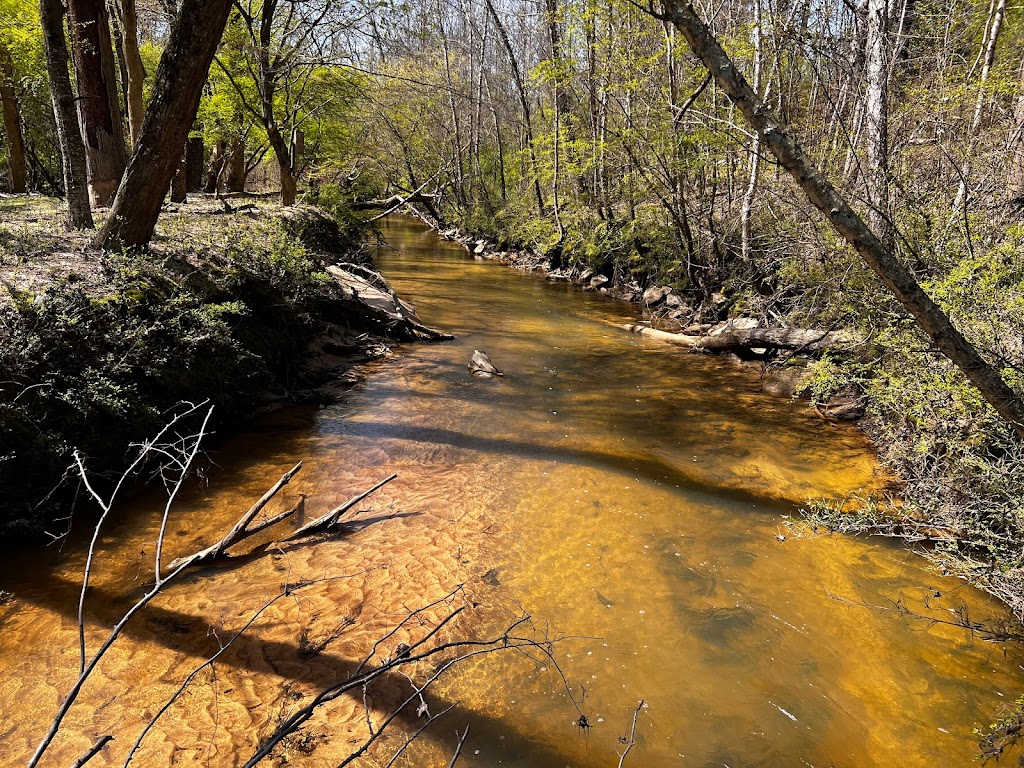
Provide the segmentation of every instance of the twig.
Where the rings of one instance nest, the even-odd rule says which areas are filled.
[[[638,704],[633,714],[628,743],[625,750],[621,755],[618,764],[618,768],[622,768],[625,762],[626,757],[635,744],[635,734],[638,715],[645,704],[644,700],[641,700]]]
[[[463,733],[459,737],[455,752],[452,757],[447,768],[454,768],[455,765],[460,755],[471,726],[467,725]]]
[[[113,736],[108,734],[99,737],[86,753],[75,761],[71,768],[81,768],[100,752],[109,742],[113,740]]]
[[[325,514],[309,522],[282,540],[285,542],[294,540],[322,530],[326,530],[336,525],[343,514],[382,487],[397,478],[397,474],[392,474],[369,489],[359,494]]]

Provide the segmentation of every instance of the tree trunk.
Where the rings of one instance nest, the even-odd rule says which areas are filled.
[[[127,79],[125,86],[129,128],[133,148],[137,144],[144,116],[144,89],[145,72],[139,49],[138,34],[138,21],[135,0],[117,0],[119,20],[122,33],[125,64]]]
[[[232,150],[225,160],[225,178],[224,187],[226,193],[243,193],[245,189],[246,176],[245,165],[245,143],[240,141]]]
[[[967,140],[967,152],[954,205],[954,218],[961,216],[961,207],[967,203],[967,184],[971,170],[971,162],[986,103],[986,87],[995,58],[996,48],[1006,11],[1006,0],[998,0],[994,9],[988,27],[987,40],[974,110]]]
[[[540,185],[537,160],[532,125],[532,111],[529,103],[529,99],[516,57],[505,27],[496,11],[491,0],[485,0],[486,5],[501,39],[507,56],[509,60],[517,93],[523,113],[525,135],[531,166],[534,192],[538,208],[538,215],[544,215],[545,205]]]
[[[187,157],[183,154],[180,161],[171,183],[170,198],[170,203],[183,203],[187,202],[188,181]]]
[[[855,344],[860,340],[846,333],[811,329],[785,328],[730,329],[716,334],[694,335],[668,332],[637,324],[619,324],[607,321],[610,325],[643,336],[678,346],[690,348],[697,351],[722,352],[757,349],[798,351],[802,353],[815,354],[837,347]]]
[[[60,0],[40,0],[40,19],[58,138],[61,150],[66,199],[68,204],[68,228],[77,230],[94,228],[88,193],[85,149],[79,127],[69,72],[69,57],[63,23],[65,10]]]
[[[275,123],[271,121],[266,124],[267,135],[279,167],[281,190],[281,205],[286,206],[291,206],[295,204],[297,193],[297,182],[292,173],[290,150]]]
[[[750,168],[748,182],[741,204],[741,257],[744,263],[750,264],[752,260],[751,237],[751,223],[760,167],[761,138],[759,133],[755,132],[750,155]],[[753,44],[753,90],[759,97],[761,94],[762,68],[763,64],[762,47],[763,40],[761,0],[753,0],[754,17]]]
[[[1016,102],[1014,114],[1015,128],[1014,134],[1010,143],[1011,157],[1007,180],[1007,191],[1011,199],[1016,200],[1024,199],[1024,59],[1022,59],[1018,82],[1019,95]]]
[[[137,146],[116,195],[109,217],[95,240],[97,246],[113,248],[145,245],[151,239],[165,194],[177,168],[181,152],[195,119],[208,71],[232,6],[232,0],[183,0],[180,11],[174,22],[156,74],[152,97],[148,106]]]
[[[20,110],[14,85],[15,77],[12,59],[6,47],[0,41],[0,101],[2,105],[4,128],[7,141],[8,162],[11,174],[13,193],[26,193],[27,167],[22,130]]]
[[[800,186],[815,206],[825,214],[839,234],[852,246],[892,293],[916,320],[919,326],[943,354],[956,365],[1020,438],[1024,439],[1024,404],[992,365],[985,361],[885,244],[871,231],[830,182],[825,179],[762,103],[690,4],[673,0],[665,0],[666,15],[684,36],[692,49],[753,128],[760,134],[766,146]]]
[[[211,158],[206,177],[204,189],[205,193],[217,193],[221,173],[225,162],[224,154],[225,150],[225,141],[219,140],[215,142],[211,154]]]
[[[869,208],[868,221],[873,231],[889,251],[894,246],[894,233],[889,212],[888,155],[888,83],[890,50],[888,0],[867,0],[867,12],[865,66],[867,89],[865,104],[865,136],[867,148],[867,165],[865,181]]]
[[[94,207],[109,206],[125,169],[125,143],[116,83],[115,64],[105,0],[68,0],[73,58],[78,88],[78,110],[85,147],[91,201]]]
[[[186,148],[187,182],[187,191],[192,192],[200,192],[203,188],[203,174],[205,167],[205,148],[203,139],[199,137],[189,138]]]

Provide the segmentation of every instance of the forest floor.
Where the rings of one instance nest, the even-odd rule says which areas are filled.
[[[61,480],[75,447],[94,460],[96,471],[115,470],[126,445],[156,432],[169,409],[179,402],[208,400],[217,407],[217,421],[236,421],[269,404],[331,400],[353,381],[355,364],[384,355],[392,342],[433,338],[374,272],[357,234],[343,232],[331,218],[308,206],[286,209],[259,197],[222,201],[198,194],[190,203],[166,207],[151,246],[146,252],[106,253],[90,247],[90,232],[63,232],[59,201],[35,196],[3,197],[0,204],[0,439],[0,536],[22,538],[51,524],[69,490]]]

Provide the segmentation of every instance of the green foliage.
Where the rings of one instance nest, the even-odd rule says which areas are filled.
[[[272,218],[217,221],[220,226],[197,227],[186,215],[166,219],[163,234],[175,243],[188,243],[188,252],[173,251],[158,259],[152,254],[107,255],[102,260],[103,281],[66,278],[34,296],[21,291],[16,302],[0,305],[0,382],[0,488],[9,489],[0,508],[0,532],[46,525],[50,508],[33,508],[67,466],[72,446],[84,451],[97,469],[117,466],[119,457],[110,452],[155,431],[162,423],[167,410],[181,400],[211,399],[221,420],[236,418],[270,395],[281,396],[296,383],[295,372],[306,343],[324,327],[323,318],[338,312],[333,280],[325,274],[323,262]]]

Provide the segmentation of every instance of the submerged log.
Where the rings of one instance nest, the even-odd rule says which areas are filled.
[[[717,352],[757,349],[775,350],[780,349],[811,353],[817,353],[840,346],[856,344],[859,340],[847,332],[811,329],[777,328],[726,329],[720,332],[701,335],[690,335],[666,332],[641,325],[608,323],[615,327],[650,338],[676,345],[702,351]]]

